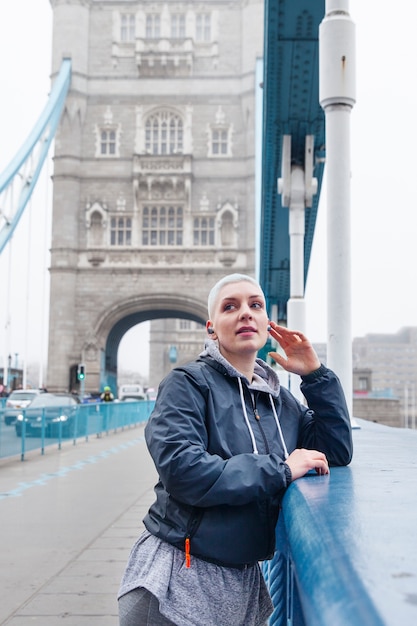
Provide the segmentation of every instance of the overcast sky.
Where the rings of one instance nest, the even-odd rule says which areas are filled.
[[[357,77],[357,101],[351,115],[352,171],[351,204],[352,226],[352,333],[354,337],[374,332],[395,333],[403,326],[417,326],[417,297],[415,291],[417,264],[416,166],[417,156],[415,148],[417,136],[415,74],[414,65],[417,58],[417,40],[414,30],[417,19],[417,3],[413,0],[401,0],[394,4],[385,0],[351,0],[349,4],[351,16],[356,25]],[[325,283],[327,261],[322,252],[326,245],[326,206],[320,206],[306,295],[308,310],[308,334],[313,339],[326,337],[326,323],[321,327],[320,302],[326,300]]]
[[[352,337],[374,332],[394,333],[405,325],[417,326],[417,297],[415,291],[417,260],[417,241],[416,197],[417,93],[414,86],[415,79],[417,4],[414,0],[401,0],[394,5],[386,0],[350,0],[349,8],[357,30],[357,102],[351,114],[352,177]],[[49,0],[14,0],[0,3],[0,55],[2,86],[0,105],[0,169],[4,169],[31,130],[46,103],[50,88],[50,64],[52,40],[52,11]],[[47,273],[41,269],[47,265],[46,234],[50,226],[43,207],[49,202],[47,185],[40,183],[37,197],[32,203],[31,215],[25,215],[14,238],[12,253],[11,294],[12,328],[10,353],[29,353],[29,360],[39,353],[43,336],[41,330],[48,288]],[[327,267],[326,244],[326,209],[323,192],[319,210],[306,293],[307,305],[307,332],[312,341],[326,341],[326,283]],[[1,292],[0,341],[4,344],[4,296],[7,287],[8,253],[7,248],[0,257]],[[26,287],[27,263],[18,262],[29,245],[28,233],[29,221],[32,231],[37,223],[39,234],[31,246],[29,294]],[[141,368],[146,340],[142,334],[134,341],[142,343],[139,356],[129,357],[126,338],[121,346],[126,365]],[[4,351],[3,345],[0,351],[0,365]],[[31,323],[26,324],[28,310]]]

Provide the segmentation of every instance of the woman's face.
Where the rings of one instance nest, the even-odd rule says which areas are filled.
[[[242,355],[246,353],[251,354],[255,353],[265,345],[268,335],[267,327],[268,321],[263,293],[260,288],[248,281],[242,281],[234,283],[230,283],[223,286],[219,293],[214,306],[211,320],[207,322],[207,326],[212,326],[214,333],[212,337],[218,340],[221,353],[225,356],[235,354]]]

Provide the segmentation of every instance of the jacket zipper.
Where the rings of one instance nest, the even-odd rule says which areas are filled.
[[[256,403],[256,398],[255,394],[250,393],[252,407],[255,419],[258,424],[264,443],[267,455],[269,452],[269,447],[267,438],[264,430],[261,423],[261,417],[257,408]],[[271,528],[268,534],[269,540],[268,538],[268,542],[269,552],[273,555],[274,549],[270,547],[275,545],[275,529]],[[270,506],[268,502],[265,504],[269,512]],[[266,517],[270,517],[269,515]]]
[[[261,423],[261,417],[259,414],[256,404],[256,398],[255,394],[250,393],[252,408],[255,419],[258,424],[260,432],[262,436],[266,451],[267,454],[271,453],[270,452],[269,448],[268,441]]]
[[[197,510],[197,514],[191,518],[187,529],[187,533],[185,537],[184,549],[185,555],[185,567],[190,569],[191,565],[191,555],[190,551],[191,545],[191,539],[194,535],[198,528],[201,522],[204,512],[203,510]]]

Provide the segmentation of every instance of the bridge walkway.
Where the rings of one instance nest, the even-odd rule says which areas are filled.
[[[81,440],[75,446],[68,442],[59,450],[48,449],[43,457],[38,451],[28,455],[28,461],[4,460],[0,462],[0,552],[1,556],[0,575],[1,598],[0,607],[0,625],[25,626],[32,624],[55,626],[62,621],[67,626],[118,626],[117,590],[130,548],[143,527],[142,519],[152,499],[156,474],[143,437],[144,426],[140,425],[97,438],[91,437],[88,442]]]

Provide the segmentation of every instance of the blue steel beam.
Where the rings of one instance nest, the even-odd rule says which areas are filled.
[[[291,135],[292,163],[304,166],[306,135],[314,135],[314,165],[313,176],[318,180],[318,188],[311,207],[307,207],[305,212],[304,285],[307,277],[323,175],[325,151],[325,115],[319,103],[318,48],[318,36],[319,26],[325,14],[325,0],[266,0],[265,8],[264,63],[263,87],[264,91],[261,214],[261,239],[259,264],[260,272],[260,281],[265,293],[269,310],[273,304],[278,307],[278,319],[285,322],[287,318],[287,303],[290,297],[290,242],[288,229],[289,209],[283,207],[277,191],[277,179],[281,176],[282,142],[284,134]]]
[[[0,254],[11,238],[33,192],[49,150],[50,145],[54,137],[64,105],[71,79],[71,59],[64,59],[50,94],[47,104],[29,136],[10,163],[0,175]]]

